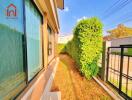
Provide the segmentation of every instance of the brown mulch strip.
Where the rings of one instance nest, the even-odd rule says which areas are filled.
[[[62,54],[58,57],[60,57],[60,61],[58,67],[53,84],[51,91],[61,91],[61,99],[64,100],[112,100],[112,98],[103,90],[104,89],[100,87],[93,79],[89,80],[87,80],[82,76],[80,74],[76,67],[76,65],[73,59],[69,57],[69,56],[65,54]]]

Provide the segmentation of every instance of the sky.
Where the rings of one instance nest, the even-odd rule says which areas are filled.
[[[112,29],[116,28],[118,24],[124,24],[125,26],[132,27],[132,0],[64,0],[65,8],[64,10],[59,10],[59,14],[60,28],[60,35],[68,35],[72,34],[72,31],[76,24],[80,19],[83,19],[93,17],[97,17],[102,21],[103,25],[103,35],[108,35],[107,31]]]

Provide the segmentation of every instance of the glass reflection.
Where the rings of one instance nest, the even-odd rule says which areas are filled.
[[[23,29],[23,13],[22,0],[0,0],[0,13],[1,11],[0,18],[0,100],[6,99],[8,100],[12,98],[21,91],[24,87],[26,83],[25,82],[25,75],[23,67],[23,43],[22,39],[24,34]],[[13,11],[16,10],[17,15],[13,17],[12,18]],[[11,15],[11,16],[7,16],[7,11],[9,11]],[[15,7],[9,5],[11,5],[12,3]],[[8,7],[9,6],[9,9]]]
[[[40,14],[33,4],[30,0],[26,0],[26,25],[27,41],[27,46],[28,62],[28,77],[30,81],[35,75],[35,74],[39,72],[42,67],[41,65],[42,61],[40,60],[42,60],[41,56],[42,56],[41,52],[42,54],[40,41],[41,27],[42,18]]]

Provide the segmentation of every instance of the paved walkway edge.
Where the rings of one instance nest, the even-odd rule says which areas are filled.
[[[121,96],[117,95],[114,93],[106,86],[95,77],[92,78],[106,91],[114,100],[124,100]]]
[[[56,72],[59,62],[59,57],[56,58],[56,63],[52,73],[45,88],[44,92],[41,98],[41,100],[62,100],[58,98],[62,97],[61,96],[61,95],[60,91],[58,94],[58,92],[54,92],[52,93],[51,91],[50,93],[52,85]],[[54,97],[55,96],[56,94],[56,97]],[[54,96],[53,95],[53,94],[54,93]],[[51,94],[52,94],[52,95],[51,96]],[[55,99],[56,98],[58,99]]]

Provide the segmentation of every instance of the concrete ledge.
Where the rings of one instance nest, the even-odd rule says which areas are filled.
[[[61,92],[57,91],[59,92],[49,92],[49,99],[47,100],[61,100]]]
[[[117,95],[113,92],[106,86],[95,77],[92,78],[106,91],[114,100],[124,100],[121,96]]]
[[[55,60],[54,58],[50,64],[49,64],[47,69],[46,70],[42,70],[42,72],[40,72],[26,88],[16,100],[40,100],[40,99],[42,96],[44,92],[44,91],[47,87],[47,85],[50,79],[51,80],[53,79],[51,78],[53,78],[56,71],[57,65],[58,67],[59,58],[55,58]],[[50,88],[51,84],[50,86],[49,84],[49,88]],[[51,82],[50,84],[52,83],[52,80]]]
[[[44,90],[43,94],[42,93],[41,100],[50,100],[51,95],[48,94],[52,94],[53,95],[50,91],[51,90],[51,88],[55,75],[58,66],[58,63],[59,63],[59,58],[56,59],[56,63],[52,73],[46,85],[45,89]],[[59,100],[59,99],[56,99],[56,100]],[[55,95],[55,94],[54,94]],[[57,98],[57,97],[56,98]],[[54,100],[54,99],[53,99]]]

